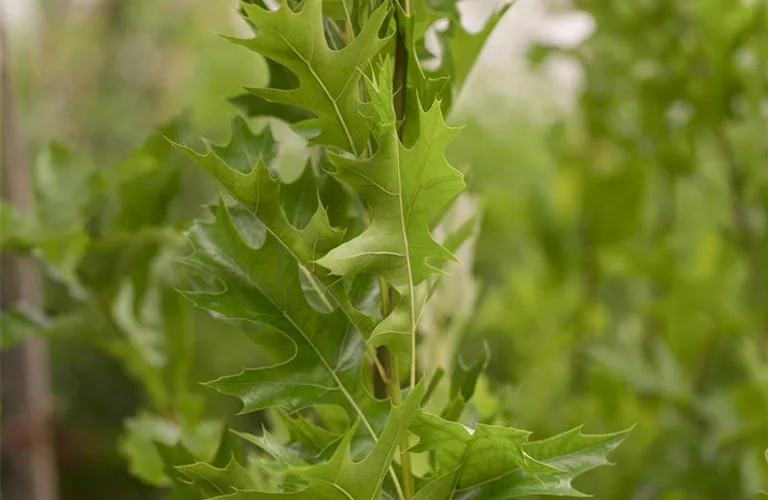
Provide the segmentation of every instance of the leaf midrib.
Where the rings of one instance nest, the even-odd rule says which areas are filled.
[[[415,387],[416,375],[416,308],[415,291],[407,231],[407,225],[403,195],[403,188],[401,167],[402,167],[400,152],[400,142],[396,132],[392,131],[390,138],[395,141],[397,148],[397,166],[398,198],[401,232],[403,242],[404,256],[408,280],[408,288],[410,308],[409,314],[410,318],[410,385]]]

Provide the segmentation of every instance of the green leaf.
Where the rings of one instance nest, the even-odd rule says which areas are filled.
[[[313,308],[323,312],[332,312],[338,307],[361,338],[368,338],[373,328],[371,318],[356,309],[342,282],[314,263],[314,258],[339,244],[344,234],[331,227],[325,207],[318,202],[316,211],[307,224],[300,230],[289,223],[281,204],[298,194],[294,192],[285,193],[283,183],[271,176],[262,159],[256,161],[252,170],[245,173],[230,166],[210,146],[205,154],[198,153],[184,146],[177,146],[183,149],[204,167],[215,175],[237,200],[257,217],[250,223],[249,238],[253,246],[258,246],[265,236],[265,232],[276,242],[280,253],[294,260],[294,268],[298,270],[298,277],[304,296]],[[250,335],[256,342],[269,351],[286,350],[281,334],[269,335],[262,328],[262,335]],[[265,151],[264,148],[252,147],[239,143],[246,142],[258,142],[262,140],[243,127],[242,133],[233,133],[229,147],[241,150],[252,150]],[[363,346],[370,351],[368,356],[373,356],[370,346]]]
[[[229,192],[251,212],[258,217],[258,223],[253,229],[257,232],[263,228],[279,243],[296,262],[300,271],[300,281],[307,297],[320,310],[331,311],[338,305],[366,339],[373,328],[371,318],[357,311],[349,300],[342,283],[322,268],[315,265],[315,259],[340,243],[345,233],[331,227],[325,207],[318,200],[315,212],[303,228],[299,229],[289,222],[282,204],[299,203],[295,198],[302,194],[302,190],[295,191],[291,185],[285,186],[277,178],[273,178],[265,164],[271,157],[253,158],[252,170],[244,172],[242,163],[239,169],[227,164],[210,145],[206,153],[200,154],[185,146],[177,145],[216,177]],[[258,151],[265,154],[273,150],[259,146],[265,139],[252,133],[247,127],[241,127],[240,133],[233,131],[228,149]],[[252,237],[258,240],[264,236],[253,233]],[[333,193],[335,201],[339,202],[339,193]],[[249,142],[256,143],[255,145],[242,144]],[[239,127],[236,121],[232,128]],[[269,133],[267,128],[263,133]]]
[[[255,25],[257,34],[253,39],[228,38],[233,42],[244,46],[283,66],[299,79],[298,87],[289,90],[274,88],[248,89],[251,93],[266,100],[306,109],[314,115],[319,122],[321,130],[320,134],[312,139],[313,143],[342,148],[356,154],[361,153],[366,145],[369,133],[366,123],[360,115],[360,103],[357,96],[359,79],[371,59],[381,51],[388,40],[379,38],[379,33],[388,13],[388,7],[385,3],[373,13],[355,40],[341,50],[334,51],[327,44],[323,27],[322,0],[305,0],[294,13],[285,0],[277,11],[272,11],[253,5],[243,5],[249,20]]]
[[[523,468],[539,471],[549,471],[556,470],[532,460],[523,450],[523,446],[531,432],[505,427],[481,424],[473,430],[457,423],[448,421],[434,415],[421,413],[410,430],[420,438],[420,442],[414,447],[413,452],[436,451],[437,470],[441,472],[450,471],[455,474],[457,488],[462,489],[490,480],[517,468]]]
[[[421,111],[419,140],[409,149],[398,140],[392,99],[392,64],[385,64],[377,85],[367,80],[367,87],[372,99],[369,116],[372,125],[376,128],[379,147],[372,158],[361,160],[339,155],[329,155],[336,170],[333,174],[358,192],[370,207],[373,222],[362,234],[332,250],[317,262],[339,275],[370,272],[382,277],[402,291],[409,291],[431,274],[440,271],[436,266],[439,261],[455,259],[451,253],[434,240],[429,231],[430,219],[463,189],[462,175],[447,163],[443,152],[459,130],[445,125],[439,106],[434,105],[427,111]]]
[[[405,435],[411,423],[419,413],[419,405],[424,393],[425,384],[420,384],[409,393],[402,405],[392,408],[385,427],[369,455],[359,462],[353,462],[350,456],[350,445],[356,431],[355,427],[351,428],[330,461],[321,464],[294,469],[294,473],[308,483],[306,487],[298,491],[279,493],[271,493],[255,491],[241,491],[223,498],[219,500],[254,500],[276,498],[291,500],[339,500],[379,498],[383,482],[388,472],[401,437]]]
[[[416,498],[421,500],[476,499],[490,500],[537,494],[550,495],[584,496],[571,486],[572,479],[585,472],[608,463],[606,456],[626,438],[628,431],[606,435],[584,435],[579,428],[545,440],[528,442],[529,432],[507,427],[480,424],[474,429],[422,412],[414,421],[410,430],[421,439],[412,449],[413,452],[435,452],[435,471],[440,475],[433,479]]]
[[[257,218],[240,206],[229,208],[220,203],[213,222],[195,224],[188,235],[195,251],[186,261],[192,266],[217,278],[223,288],[214,292],[190,291],[183,293],[196,305],[226,318],[263,323],[279,331],[294,345],[295,355],[283,363],[263,368],[246,370],[239,374],[218,379],[210,384],[219,391],[240,397],[244,404],[244,411],[252,411],[272,406],[278,406],[291,411],[315,404],[336,404],[345,408],[353,418],[360,417],[371,434],[376,434],[366,419],[360,406],[368,397],[360,376],[363,351],[362,338],[347,316],[338,309],[322,314],[308,303],[301,288],[299,263],[283,245],[269,233],[259,232],[261,225]]]
[[[542,464],[551,470],[538,466],[532,470],[523,468],[513,469],[506,474],[495,479],[460,490],[454,498],[458,500],[482,499],[487,500],[510,498],[529,495],[541,495],[583,497],[588,496],[573,488],[571,481],[582,474],[600,466],[611,465],[606,456],[624,441],[629,431],[603,435],[586,435],[581,433],[581,428],[576,428],[562,434],[543,440],[524,444],[523,449],[526,456],[535,457],[535,462],[528,458],[528,463]]]
[[[256,488],[256,484],[249,471],[232,458],[224,468],[219,468],[204,462],[196,462],[191,464],[176,466],[177,470],[191,481],[190,488],[194,488],[198,494],[197,498],[201,500],[216,496],[225,495],[240,490]]]

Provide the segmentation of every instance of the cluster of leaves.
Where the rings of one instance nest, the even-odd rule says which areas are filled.
[[[584,435],[579,428],[542,440],[530,440],[531,432],[475,420],[464,412],[487,360],[468,366],[454,362],[449,387],[442,388],[442,368],[427,382],[417,358],[419,322],[445,265],[472,232],[463,227],[437,241],[431,233],[464,187],[463,175],[445,160],[445,150],[459,132],[444,120],[485,42],[505,9],[498,10],[478,34],[463,29],[455,3],[382,3],[306,0],[271,7],[261,3],[243,4],[243,14],[255,33],[252,38],[227,38],[267,59],[271,84],[232,99],[247,117],[234,119],[228,144],[206,144],[202,151],[163,138],[182,140],[178,131],[166,129],[153,136],[115,180],[75,169],[36,169],[38,217],[28,222],[4,205],[2,220],[15,230],[4,235],[3,248],[30,251],[41,258],[72,300],[65,313],[35,322],[18,310],[3,315],[5,342],[35,333],[83,335],[117,357],[145,388],[154,410],[129,422],[124,451],[134,459],[134,473],[154,484],[173,484],[172,499],[237,499],[278,498],[314,499],[397,498],[401,500],[499,499],[530,495],[583,496],[571,483],[576,476],[608,463],[606,456],[623,441],[627,434]],[[186,389],[189,338],[182,298],[246,333],[275,363],[219,378],[207,385],[243,401],[243,412],[270,411],[284,435],[226,432],[216,453],[210,443],[222,426],[203,420],[197,397]],[[164,216],[178,186],[179,150],[204,167],[226,189],[226,196],[210,207],[211,218],[195,222],[187,233],[192,252],[182,259],[190,280],[179,297],[170,292],[179,270],[166,274],[160,252],[175,248],[176,234]],[[270,126],[256,122],[265,117],[282,121],[308,140],[313,154],[300,176],[287,183],[275,166],[277,145]],[[424,40],[431,29],[441,43],[440,54],[430,54]],[[60,198],[74,191],[93,194],[80,198],[82,206]],[[448,392],[446,406],[431,397],[438,391]],[[447,28],[434,33],[434,22],[447,18]],[[104,196],[119,203],[105,210]],[[437,59],[428,71],[423,64],[426,58]],[[54,190],[66,182],[72,190]]]
[[[488,157],[518,159],[519,172],[476,171],[477,188],[486,195],[487,215],[478,246],[478,274],[483,283],[482,304],[469,331],[490,341],[493,352],[506,352],[519,363],[497,356],[488,367],[495,387],[512,383],[511,397],[502,409],[512,420],[546,433],[579,420],[611,427],[639,421],[631,446],[621,448],[619,461],[632,464],[610,474],[594,475],[591,488],[611,498],[749,498],[765,487],[766,399],[768,246],[765,162],[766,39],[764,2],[694,1],[649,1],[639,4],[605,1],[574,1],[573,7],[594,17],[595,31],[578,48],[535,47],[531,57],[537,63],[565,57],[577,62],[584,74],[575,112],[557,121],[544,138],[535,136],[541,151],[526,157],[508,147],[507,127],[495,138],[471,137],[461,157],[471,163],[482,139]],[[511,174],[529,183],[513,198],[506,189]],[[511,224],[521,229],[509,238]]]

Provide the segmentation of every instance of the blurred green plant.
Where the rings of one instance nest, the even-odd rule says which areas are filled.
[[[166,485],[162,462],[154,447],[155,440],[170,445],[183,441],[202,458],[211,458],[220,440],[221,423],[205,419],[202,399],[190,389],[190,374],[193,349],[191,324],[193,308],[173,290],[179,283],[170,260],[184,248],[184,239],[177,233],[185,222],[172,219],[172,206],[177,200],[186,159],[170,146],[163,136],[183,134],[181,120],[159,128],[136,152],[113,170],[100,171],[59,144],[52,144],[38,159],[32,171],[36,212],[25,218],[4,202],[0,206],[3,228],[0,244],[3,252],[28,253],[40,259],[51,282],[45,312],[29,311],[22,305],[1,315],[2,347],[9,347],[36,334],[58,340],[75,340],[91,344],[116,360],[146,394],[147,409],[127,422],[120,447],[135,475],[151,484]]]
[[[491,360],[489,375],[494,394],[508,392],[494,409],[504,420],[545,433],[582,421],[610,428],[638,422],[630,443],[619,451],[620,470],[591,475],[582,482],[608,499],[751,498],[765,486],[766,470],[762,455],[768,434],[766,383],[768,365],[766,284],[768,280],[768,219],[765,135],[768,45],[765,2],[683,1],[616,2],[576,0],[569,8],[590,13],[596,29],[584,43],[571,49],[537,45],[530,52],[534,65],[565,57],[582,67],[583,81],[574,114],[550,118],[546,135],[530,125],[509,120],[489,131],[481,109],[474,115],[480,124],[467,129],[451,152],[454,160],[471,166],[475,172],[472,187],[486,206],[476,256],[480,309],[468,326],[463,351],[478,351],[476,338],[488,339],[492,351],[506,353]],[[493,168],[504,163],[515,168]]]

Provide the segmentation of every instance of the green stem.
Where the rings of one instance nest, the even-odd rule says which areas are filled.
[[[408,53],[406,45],[406,39],[405,26],[402,22],[403,16],[396,15],[397,25],[393,82],[393,104],[398,125],[398,135],[402,141],[402,131],[406,116]],[[409,500],[414,496],[414,481],[407,433],[400,437],[399,445],[400,451],[404,497]],[[399,374],[396,360],[392,359],[390,363],[389,383],[389,394],[392,402],[396,405],[401,404],[402,400]],[[380,283],[382,314],[383,318],[391,313],[394,306],[393,299],[394,290],[381,279]],[[415,386],[416,364],[415,329],[412,333],[413,337],[411,341],[411,363],[410,386]],[[410,0],[398,0],[406,17],[411,13]]]
[[[414,482],[412,470],[410,453],[408,451],[409,447],[408,436],[406,432],[400,436],[399,444],[401,463],[403,474],[403,493],[406,499],[411,499],[414,494]],[[390,365],[391,369],[389,388],[390,397],[393,403],[398,406],[402,403],[402,399],[398,366],[393,358]]]

